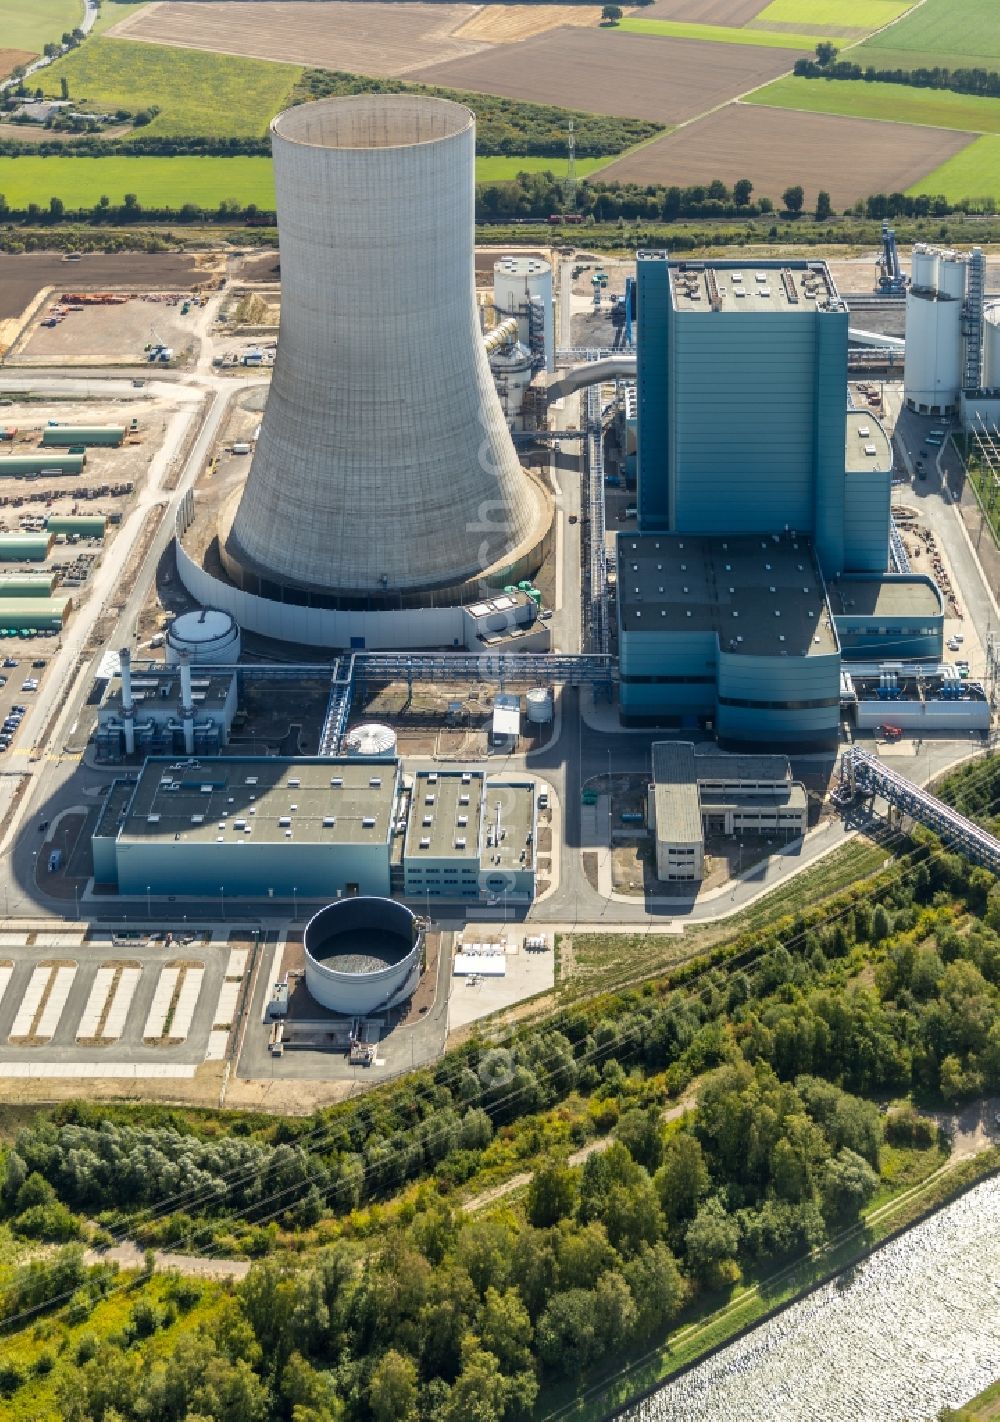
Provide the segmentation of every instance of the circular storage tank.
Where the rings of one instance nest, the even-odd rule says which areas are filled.
[[[540,313],[544,334],[544,352],[546,369],[551,371],[554,367],[553,283],[551,264],[539,258],[522,256],[505,256],[494,264],[494,304],[503,314],[519,316],[519,333],[521,341],[528,342],[530,335],[530,322],[527,309],[533,302]]]
[[[165,641],[166,659],[169,664],[178,664],[182,653],[187,652],[193,663],[212,664],[233,664],[239,660],[241,646],[239,625],[229,612],[206,608],[183,614],[174,620],[166,634]]]
[[[964,301],[967,281],[967,262],[955,253],[950,251],[942,253],[938,268],[938,291],[958,301]]]
[[[497,384],[499,397],[506,416],[516,424],[520,423],[524,394],[531,381],[531,358],[529,352],[521,342],[516,342],[513,347],[499,349],[490,356],[490,366]]]
[[[366,723],[356,727],[347,734],[346,741],[346,755],[363,758],[390,759],[396,758],[397,738],[395,732],[388,726],[378,723]]]
[[[906,328],[904,386],[906,405],[919,412],[940,415],[956,408],[963,375],[961,322],[962,302],[956,299],[939,299],[933,295],[922,295],[911,287],[906,296]]]
[[[986,388],[995,389],[1000,387],[1000,302],[994,302],[986,305],[984,312],[984,326],[983,330],[984,346],[983,384]]]
[[[935,290],[937,285],[937,276],[938,254],[937,250],[919,243],[913,250],[911,264],[911,286],[925,290]]]
[[[553,714],[553,700],[550,688],[544,687],[530,689],[526,695],[527,717],[530,724],[543,724],[551,721]]]
[[[404,905],[390,899],[377,897],[354,897],[342,899],[323,908],[309,920],[304,931],[305,980],[309,993],[319,1005],[348,1016],[365,1015],[398,1003],[412,994],[419,978],[423,947],[423,932],[414,914]]]

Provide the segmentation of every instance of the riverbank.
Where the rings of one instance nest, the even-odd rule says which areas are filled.
[[[1000,1173],[1000,1148],[991,1147],[968,1159],[952,1158],[925,1181],[872,1208],[858,1224],[810,1255],[735,1293],[726,1304],[707,1317],[675,1331],[663,1344],[640,1355],[575,1398],[553,1398],[535,1411],[539,1422],[599,1422],[618,1416],[738,1339],[868,1258],[874,1251],[923,1221],[993,1175]]]

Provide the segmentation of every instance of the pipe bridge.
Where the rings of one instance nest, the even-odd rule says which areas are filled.
[[[858,747],[852,747],[844,752],[841,763],[841,796],[846,799],[858,794],[880,797],[930,830],[973,863],[984,866],[994,873],[1000,873],[1000,841],[971,820],[962,815],[929,792],[920,788],[887,766],[876,756]]]

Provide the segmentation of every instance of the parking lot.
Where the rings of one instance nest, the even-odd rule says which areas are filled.
[[[41,651],[45,640],[34,638],[27,642],[0,641],[0,757],[9,758],[10,753],[19,749],[30,750],[18,742],[21,721],[37,697],[49,662],[49,650]]]
[[[226,1054],[217,1037],[221,1017],[228,1030],[247,960],[231,950],[228,941],[200,933],[181,942],[163,935],[151,939],[142,935],[98,934],[88,938],[83,930],[64,930],[43,934],[0,933],[0,1077],[192,1077],[206,1057],[217,1059]]]

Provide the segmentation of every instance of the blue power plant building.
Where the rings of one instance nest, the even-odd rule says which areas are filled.
[[[931,579],[888,573],[892,454],[890,440],[871,412],[849,409],[847,387],[848,311],[824,262],[672,261],[665,252],[641,252],[637,261],[637,535],[619,535],[617,581],[622,718],[628,722],[701,726],[734,743],[816,746],[835,743],[839,728],[841,649],[855,660],[939,658],[943,647],[943,603]]]

